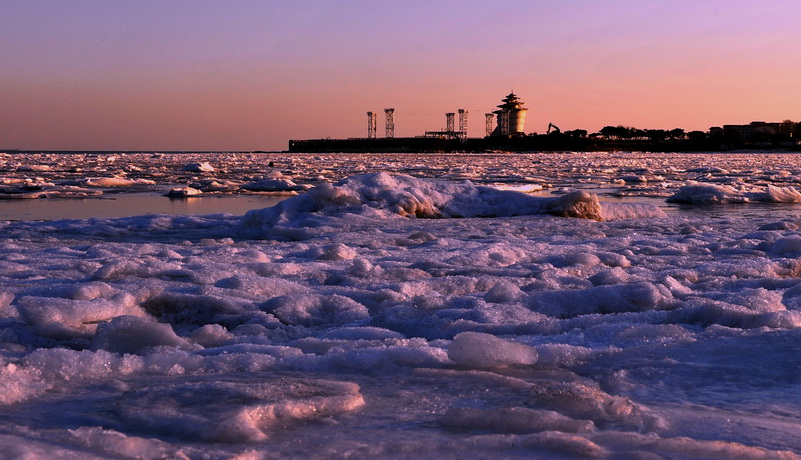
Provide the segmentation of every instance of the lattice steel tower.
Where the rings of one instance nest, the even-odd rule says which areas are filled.
[[[467,116],[468,112],[464,109],[458,109],[459,119],[459,136],[462,140],[466,140],[467,136]]]
[[[508,135],[510,131],[509,129],[510,121],[510,112],[499,112],[498,115],[498,132],[502,135]]]
[[[493,122],[494,114],[492,113],[485,113],[485,136],[488,137],[492,134],[493,128]]]
[[[394,138],[395,133],[394,116],[394,108],[385,108],[386,122],[386,138]]]
[[[371,112],[367,112],[368,120],[368,138],[376,138],[377,124],[377,114]]]
[[[456,113],[446,113],[446,132],[447,132],[449,136],[454,134],[455,130],[454,126],[455,114]]]

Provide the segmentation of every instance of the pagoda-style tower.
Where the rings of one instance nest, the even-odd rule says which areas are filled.
[[[500,109],[493,112],[497,115],[497,126],[490,136],[520,136],[525,135],[524,130],[525,119],[527,108],[523,107],[523,103],[518,96],[512,92],[502,100],[503,104],[496,106]]]

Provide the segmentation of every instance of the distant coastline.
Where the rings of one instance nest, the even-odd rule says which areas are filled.
[[[485,113],[485,136],[481,138],[469,138],[467,128],[467,110],[459,109],[457,125],[455,112],[446,113],[446,129],[439,131],[426,131],[423,136],[395,138],[395,108],[385,108],[386,136],[378,138],[377,112],[368,111],[367,138],[289,140],[288,152],[326,152],[365,153],[435,152],[548,151],[614,151],[681,152],[726,151],[751,149],[775,151],[801,151],[801,123],[785,120],[781,122],[753,121],[749,124],[712,127],[707,131],[696,130],[687,132],[683,128],[665,129],[643,129],[627,126],[606,126],[593,134],[583,129],[563,130],[549,122],[546,134],[524,132],[527,110],[519,96],[511,91],[494,111]]]
[[[703,139],[692,139],[688,138],[667,140],[633,139],[618,139],[584,136],[561,133],[551,133],[536,135],[456,139],[423,137],[391,138],[312,139],[302,140],[290,140],[288,151],[298,153],[304,152],[315,153],[350,153],[459,152],[467,152],[476,153],[498,151],[519,152],[546,151],[632,151],[655,152],[721,152],[747,150],[800,152],[801,146],[796,142],[783,140],[751,142],[719,136],[710,136]]]

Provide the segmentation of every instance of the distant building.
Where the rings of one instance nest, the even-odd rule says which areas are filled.
[[[722,129],[722,140],[725,146],[731,147],[776,148],[794,148],[798,146],[801,133],[800,124],[789,120],[781,122],[773,122],[755,121],[745,125],[724,125]],[[714,134],[711,127],[710,136]]]
[[[497,110],[493,112],[497,115],[497,125],[491,136],[525,136],[524,127],[527,108],[523,107],[523,102],[512,92],[503,99]]]
[[[723,125],[723,134],[728,137],[744,141],[749,141],[761,138],[766,138],[778,135],[782,130],[782,123],[770,123],[762,121],[755,121],[745,125]]]

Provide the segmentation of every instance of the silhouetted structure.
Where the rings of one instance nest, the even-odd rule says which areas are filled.
[[[523,103],[518,96],[512,92],[502,100],[502,104],[498,106],[498,110],[494,111],[497,116],[497,126],[490,136],[524,136],[525,116],[528,109],[523,107]]]
[[[394,116],[394,108],[385,108],[386,123],[385,130],[387,138],[394,138],[395,133]]]
[[[367,112],[368,120],[368,139],[376,138],[377,124],[377,117],[375,113],[371,112]]]
[[[680,128],[670,129],[641,129],[625,126],[606,126],[593,135],[582,129],[564,131],[550,122],[545,135],[525,134],[524,129],[527,109],[521,99],[511,91],[502,101],[497,110],[485,114],[485,138],[471,138],[467,136],[467,110],[459,109],[458,130],[455,125],[455,112],[446,112],[446,128],[440,131],[425,131],[424,135],[417,137],[395,138],[394,108],[386,108],[386,138],[377,139],[377,113],[368,112],[368,138],[289,140],[289,152],[455,152],[514,151],[650,151],[658,152],[721,151],[744,149],[786,150],[800,151],[801,124],[787,120],[780,122],[755,121],[745,125],[727,125],[711,128],[707,131],[685,131]],[[493,130],[493,118],[498,121]]]

